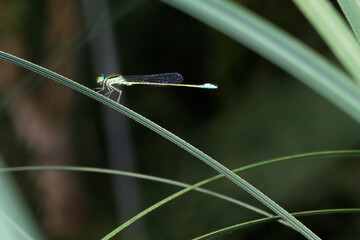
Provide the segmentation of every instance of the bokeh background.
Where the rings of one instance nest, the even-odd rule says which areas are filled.
[[[136,86],[123,88],[121,103],[179,136],[231,169],[267,159],[295,154],[328,150],[357,149],[360,142],[360,128],[356,122],[319,95],[272,63],[207,25],[161,2],[145,0],[98,1],[0,0],[0,49],[43,66],[91,88],[97,87],[95,80],[98,74],[120,73],[125,75],[180,72],[188,84],[217,83],[220,89],[214,90]],[[94,100],[48,79],[43,78],[10,63],[0,61],[0,153],[6,166],[63,165],[98,167],[133,171],[194,184],[217,173],[183,150],[146,128],[103,106]],[[33,171],[12,174],[22,199],[34,221],[34,227],[47,239],[99,239],[140,211],[180,189],[175,187],[153,182],[99,174],[58,171]],[[290,212],[315,209],[356,207],[360,200],[358,181],[360,166],[357,159],[323,159],[282,163],[241,173],[242,176]],[[227,202],[198,193],[189,193],[153,212],[119,234],[118,239],[188,239],[220,228],[260,217],[256,214]],[[326,46],[291,1],[236,1],[242,5],[283,29],[331,60],[337,62]],[[360,237],[360,218],[355,215],[329,215],[303,218],[303,222],[322,237],[328,239],[356,239]],[[275,222],[247,228],[220,239],[303,239],[299,234]],[[221,180],[206,187],[262,208],[256,200],[227,180]]]

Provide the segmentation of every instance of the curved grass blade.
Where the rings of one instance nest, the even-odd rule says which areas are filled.
[[[206,240],[211,239],[231,233],[240,229],[246,227],[259,224],[276,221],[280,219],[277,215],[276,217],[271,217],[254,220],[235,225],[221,229],[215,231],[201,236],[199,237],[194,238],[194,240]],[[293,213],[292,215],[297,217],[304,216],[324,215],[333,214],[343,214],[356,213],[360,213],[360,208],[353,208],[349,209],[332,209],[318,210],[308,211]]]
[[[181,182],[149,175],[142,174],[125,171],[105,169],[99,168],[86,167],[72,166],[27,166],[25,167],[8,167],[0,168],[0,173],[18,172],[27,171],[49,171],[47,170],[56,171],[66,171],[87,172],[117,175],[136,178],[156,182],[163,183],[183,188],[187,188],[192,186],[192,185]],[[195,188],[194,191],[200,192],[220,199],[237,205],[248,209],[262,215],[271,217],[273,215],[263,210],[246,203],[230,197],[207,189],[201,188]]]
[[[111,6],[111,9],[114,10],[111,15],[111,19],[106,18],[108,13],[100,13],[97,17],[96,23],[92,25],[87,25],[74,34],[71,38],[68,39],[60,46],[42,61],[41,65],[49,66],[50,64],[53,69],[56,68],[74,53],[80,49],[95,37],[102,33],[102,31],[108,27],[114,22],[118,21],[128,15],[149,0],[133,0],[135,1],[130,1],[125,4],[121,2],[118,2]],[[37,79],[31,74],[26,75],[14,89],[4,97],[0,103],[0,113],[10,105],[13,101],[16,98],[20,95],[26,93],[30,91],[38,85],[42,80]]]
[[[129,109],[79,84],[72,81],[71,80],[37,65],[11,55],[0,51],[0,58],[7,60],[21,66],[52,79],[81,92],[115,109],[145,126],[151,129],[167,139],[171,141],[195,156],[209,165],[243,188],[260,201],[280,215],[306,236],[311,239],[317,239],[319,238],[290,215],[284,210],[254,187],[222,165],[218,163],[207,155],[173,134]],[[117,233],[119,229],[116,229],[105,238],[110,237]],[[194,188],[198,186],[195,185]]]
[[[342,64],[348,71],[356,82],[360,85],[360,47],[353,34],[346,23],[333,6],[330,1],[322,0],[294,0],[295,3],[318,32]]]
[[[213,27],[226,35],[243,44],[258,53],[289,73],[316,91],[360,123],[360,91],[350,78],[337,67],[293,37],[283,31],[240,5],[230,1],[210,0],[162,0],[162,1],[179,9]]]
[[[309,239],[319,239],[313,232],[292,216],[284,209],[260,191],[236,174],[209,156],[172,133],[151,121],[120,104],[95,92],[86,87],[47,69],[7,53],[0,51],[0,58],[16,64],[46,77],[52,79],[72,88],[108,106],[141,124],[162,136],[185,150],[211,167],[215,170],[224,175],[230,180],[261,202],[290,224],[302,234]],[[107,239],[116,234],[119,231],[116,229],[104,238]]]
[[[56,170],[89,172],[118,175],[132,177],[152,181],[159,182],[181,187],[187,188],[188,191],[183,191],[181,195],[193,190],[201,192],[241,206],[265,216],[272,217],[273,215],[267,212],[239,200],[199,187],[224,177],[223,175],[218,175],[201,181],[201,186],[198,182],[197,189],[192,185],[187,184],[167,179],[147,175],[116,170],[102,169],[98,168],[82,167],[53,166],[28,166],[26,167],[16,167],[0,168],[0,173],[8,172],[31,171]],[[237,172],[242,171],[273,164],[280,163],[285,161],[313,159],[351,157],[360,157],[360,150],[340,150],[338,151],[330,151],[310,153],[301,154],[278,158],[259,162],[235,169],[232,171]],[[167,202],[175,199],[176,197],[168,198]],[[280,220],[279,222],[288,226],[288,224]],[[141,217],[145,216],[147,214],[143,214]],[[148,214],[150,211],[146,211]]]
[[[81,171],[109,174],[113,174],[132,177],[137,177],[143,179],[166,183],[187,188],[174,194],[161,201],[135,216],[123,224],[118,228],[114,230],[117,233],[157,208],[174,199],[192,190],[199,191],[205,193],[209,193],[208,190],[203,191],[200,187],[225,176],[219,175],[204,180],[194,185],[185,187],[188,184],[178,183],[177,182],[156,177],[148,176],[142,174],[132,173],[116,170],[101,169],[97,168],[81,167],[51,166],[32,166],[30,167],[22,167],[0,168],[0,173],[5,172],[30,171],[47,170]],[[350,157],[360,157],[360,150],[342,150],[338,151],[330,151],[310,153],[301,154],[268,160],[238,168],[232,171],[236,172],[247,170],[259,167],[292,160],[297,160],[329,158]],[[224,200],[229,201],[249,209],[260,214],[271,217],[272,215],[267,212],[226,196],[221,197],[216,193],[212,196],[218,197]],[[289,226],[286,222],[280,221],[279,222],[287,226]]]

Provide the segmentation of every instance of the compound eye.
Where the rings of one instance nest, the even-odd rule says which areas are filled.
[[[105,78],[103,74],[102,74],[96,78],[98,79],[96,80],[98,84],[103,82]]]

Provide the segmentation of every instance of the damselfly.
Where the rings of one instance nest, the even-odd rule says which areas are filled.
[[[101,75],[97,78],[97,83],[101,85],[101,87],[97,88],[99,93],[100,92],[105,90],[109,91],[104,95],[108,97],[115,91],[119,94],[117,100],[119,102],[122,91],[115,86],[126,85],[124,86],[141,85],[164,86],[172,86],[189,87],[211,89],[217,89],[217,85],[209,83],[199,85],[187,84],[181,84],[183,81],[183,76],[178,73],[162,73],[164,74],[141,75],[123,76],[119,74],[112,74],[107,76]]]

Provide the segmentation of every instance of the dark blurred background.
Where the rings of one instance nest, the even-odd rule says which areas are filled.
[[[159,1],[142,0],[126,1],[92,1],[0,0],[0,49],[43,66],[91,88],[96,88],[96,75],[117,72],[125,75],[180,72],[188,84],[217,83],[220,89],[214,90],[136,86],[123,88],[121,103],[179,136],[230,168],[234,168],[272,158],[302,153],[329,150],[357,149],[360,141],[358,123],[310,89],[270,62],[219,32],[199,21]],[[0,153],[8,166],[47,165],[69,165],[110,168],[128,170],[189,183],[196,183],[217,173],[194,157],[150,130],[79,93],[7,62],[0,61]],[[141,180],[130,180],[124,177],[110,177],[103,174],[43,171],[13,174],[40,229],[50,239],[99,239],[141,210],[180,189],[172,186]],[[356,159],[323,159],[287,162],[243,172],[239,174],[290,212],[315,209],[356,207],[360,200],[358,177],[360,165]],[[230,225],[262,217],[238,206],[200,193],[189,193],[153,212],[119,234],[120,239],[188,239]],[[336,61],[323,42],[291,2],[237,1],[296,37],[330,59]],[[358,239],[360,235],[360,218],[355,215],[330,215],[301,218],[308,227],[325,239]],[[303,239],[300,235],[276,222],[247,228],[220,238],[222,239]],[[227,180],[221,180],[206,187],[262,208],[261,204]]]

